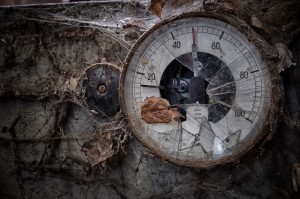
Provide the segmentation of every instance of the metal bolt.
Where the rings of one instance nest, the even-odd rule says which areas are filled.
[[[104,85],[100,85],[98,88],[99,92],[102,94],[106,92],[107,91],[107,87]]]

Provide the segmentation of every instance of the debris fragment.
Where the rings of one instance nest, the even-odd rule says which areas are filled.
[[[149,10],[158,17],[161,18],[161,14],[164,6],[165,4],[166,3],[162,0],[151,0],[150,7],[149,5]]]
[[[252,15],[251,18],[251,24],[255,27],[260,29],[264,29],[264,24],[263,26],[262,22],[258,19],[259,18],[254,15]]]
[[[71,77],[69,81],[69,86],[71,90],[75,91],[78,85],[78,78],[75,78]]]
[[[115,147],[113,141],[115,137],[115,135],[114,131],[110,130],[109,131],[101,132],[94,134],[90,140],[84,143],[81,150],[82,150],[87,157],[92,167],[101,163],[105,161],[110,157],[114,155],[118,150],[118,147]]]
[[[293,184],[295,192],[297,192],[300,187],[300,163],[296,163],[298,164],[294,164],[293,169]]]
[[[96,111],[92,109],[89,111],[95,115],[99,115],[100,114]]]
[[[144,21],[142,20],[133,20],[123,25],[123,29],[132,28],[139,28],[141,29],[146,28],[146,25]]]
[[[170,122],[175,118],[183,117],[182,116],[179,111],[175,108],[170,108],[170,103],[165,99],[159,97],[155,97],[151,96],[153,97],[147,97],[142,104],[141,109],[141,119],[150,124],[155,123],[168,123]]]
[[[231,14],[235,14],[235,12],[233,8],[229,3],[223,2],[222,3],[210,2],[210,0],[207,4],[207,0],[204,0],[203,3],[203,9],[206,11],[214,11],[218,12]]]
[[[292,59],[293,57],[291,52],[285,44],[281,43],[277,43],[276,45],[275,43],[275,48],[276,48],[279,54],[279,60],[276,64],[278,72],[279,73],[283,71],[287,68],[288,68],[292,65],[294,65],[296,64],[292,62]]]

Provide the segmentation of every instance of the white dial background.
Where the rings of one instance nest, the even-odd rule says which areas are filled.
[[[136,135],[148,148],[169,160],[193,162],[214,161],[227,156],[234,155],[249,145],[261,130],[261,128],[270,108],[270,79],[267,67],[263,63],[258,50],[248,39],[232,26],[224,22],[214,19],[202,17],[190,17],[174,21],[157,28],[141,40],[138,45],[134,47],[134,52],[128,64],[124,79],[124,108]],[[175,120],[168,124],[147,124],[141,118],[141,105],[145,98],[152,96],[161,97],[159,86],[163,74],[169,64],[182,55],[192,52],[193,36],[193,28],[195,33],[195,40],[198,52],[208,53],[220,59],[230,71],[234,79],[235,89],[226,89],[226,85],[214,87],[212,83],[222,77],[218,75],[220,71],[214,74],[214,78],[208,80],[208,85],[205,92],[209,97],[209,104],[191,104],[181,105],[186,111],[186,120],[182,122]],[[216,102],[230,108],[226,115],[216,123],[208,120],[208,107]],[[235,92],[233,103],[229,104],[218,100],[217,96],[225,93]],[[193,71],[192,63],[184,66]],[[147,87],[143,85],[149,85],[155,87]]]

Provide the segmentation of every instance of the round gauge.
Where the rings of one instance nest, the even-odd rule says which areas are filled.
[[[251,148],[267,132],[265,126],[271,109],[272,99],[272,85],[269,69],[262,59],[259,49],[240,31],[221,17],[213,17],[198,13],[189,13],[170,20],[164,21],[143,34],[132,48],[126,59],[125,66],[122,73],[120,86],[121,104],[122,109],[136,136],[150,151],[168,161],[185,166],[200,167],[208,167],[233,161]],[[159,118],[153,122],[146,121],[141,115],[142,106],[150,99],[162,99],[167,100],[167,107],[180,113],[180,117],[176,117],[169,121],[159,121]],[[155,117],[163,113],[156,109]]]

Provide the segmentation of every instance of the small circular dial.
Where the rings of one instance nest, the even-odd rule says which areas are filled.
[[[249,149],[260,134],[270,108],[271,101],[270,80],[270,75],[267,67],[262,60],[258,49],[241,32],[231,25],[218,19],[194,15],[190,15],[161,23],[150,30],[139,39],[130,52],[121,78],[121,106],[130,123],[137,138],[154,153],[171,162],[187,166],[204,167],[232,161]],[[145,99],[150,96],[166,98],[172,107],[181,111],[182,117],[167,123],[148,123],[141,119],[141,106]]]

